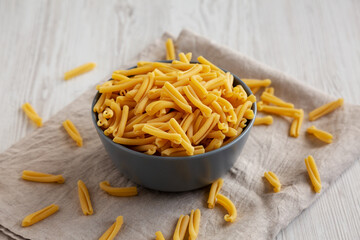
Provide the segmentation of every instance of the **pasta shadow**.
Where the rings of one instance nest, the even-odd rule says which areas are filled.
[[[150,155],[135,151],[112,141],[112,139],[106,136],[101,128],[97,126],[97,114],[92,111],[93,108],[101,94],[98,92],[94,98],[91,110],[93,123],[102,143],[111,159],[119,170],[132,181],[144,187],[156,190],[168,192],[177,192],[193,190],[206,186],[226,174],[238,159],[245,144],[249,136],[257,111],[256,104],[251,105],[254,113],[254,118],[250,120],[240,135],[230,143],[215,150],[198,155],[181,157],[169,157]],[[251,90],[238,77],[234,75],[234,85],[241,85],[248,95],[252,94]]]

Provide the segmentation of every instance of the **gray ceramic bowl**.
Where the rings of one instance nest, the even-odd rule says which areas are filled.
[[[97,115],[92,111],[92,119],[96,130],[107,152],[114,163],[119,170],[132,181],[145,187],[151,189],[169,192],[179,192],[197,189],[207,185],[226,174],[234,164],[238,158],[249,136],[255,118],[249,121],[247,126],[241,134],[234,140],[230,143],[218,149],[202,154],[192,156],[180,157],[166,157],[149,155],[135,151],[114,142],[103,133],[102,129],[97,126]],[[238,77],[234,75],[234,86],[240,84],[248,94],[252,94],[250,89]],[[100,95],[99,91],[94,98],[92,105],[92,110]],[[256,117],[257,113],[256,104],[253,104],[252,109]]]

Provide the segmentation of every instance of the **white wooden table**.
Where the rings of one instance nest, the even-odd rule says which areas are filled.
[[[46,120],[127,60],[134,56],[148,44],[160,36],[165,30],[177,36],[182,28],[188,28],[217,42],[228,46],[282,71],[337,97],[343,97],[349,103],[360,104],[360,30],[360,0],[330,1],[234,1],[163,1],[159,0],[153,1],[40,1],[0,0],[0,106],[2,110],[0,130],[0,151],[4,151],[14,143],[34,130],[34,126],[24,115],[19,107],[26,101],[30,102],[41,115]],[[321,198],[305,211],[278,235],[277,239],[360,239],[360,165],[358,160],[350,169],[345,172]],[[71,68],[90,61],[98,63],[97,68],[91,73],[66,82],[62,79],[63,73]]]

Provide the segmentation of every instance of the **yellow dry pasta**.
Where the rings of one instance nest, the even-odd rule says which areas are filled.
[[[186,134],[181,127],[177,121],[173,118],[169,121],[171,129],[180,135],[182,139],[180,143],[186,150],[188,155],[193,155],[194,153],[194,147],[192,146],[190,141]]]
[[[155,154],[156,150],[157,150],[157,146],[152,144],[145,144],[147,145],[143,145],[132,147],[133,150],[145,153],[149,155],[151,155]]]
[[[77,184],[78,186],[78,194],[81,207],[82,211],[84,215],[91,215],[93,214],[93,210],[91,202],[90,197],[88,190],[86,186],[82,180],[78,180]]]
[[[190,52],[186,54],[185,55],[189,62],[191,61],[192,57],[192,53]]]
[[[260,80],[256,79],[242,79],[244,78],[240,79],[250,88],[263,87],[267,87],[271,84],[271,80],[269,79]]]
[[[174,60],[175,58],[175,50],[173,42],[171,38],[168,38],[166,42],[166,60]]]
[[[100,240],[113,240],[116,236],[120,230],[123,223],[123,216],[118,216],[116,219],[116,220],[110,227],[99,239]]]
[[[124,197],[135,196],[138,194],[137,189],[136,187],[123,187],[121,188],[111,187],[109,182],[108,181],[104,181],[99,183],[100,188],[109,194],[115,196]]]
[[[281,185],[280,181],[276,175],[276,174],[270,171],[264,173],[264,176],[267,180],[274,188],[273,190],[277,193],[278,192],[281,190]]]
[[[191,63],[192,53],[179,53],[180,61],[176,60],[171,38],[167,43],[167,56],[172,58],[172,62],[157,62],[141,61],[137,63],[137,67],[126,70],[117,70],[113,72],[111,80],[96,87],[100,95],[93,109],[97,116],[97,124],[104,132],[110,138],[116,143],[128,146],[130,149],[151,155],[170,156],[189,156],[217,149],[235,139],[248,124],[248,120],[253,119],[255,114],[251,109],[256,100],[254,95],[248,95],[241,85],[234,86],[234,76],[229,72],[225,72],[201,56],[198,59],[199,63]]]
[[[236,219],[237,215],[237,211],[235,206],[231,200],[223,195],[219,193],[216,196],[216,203],[221,204],[219,205],[223,206],[227,211],[229,213],[224,216],[224,220],[228,222],[234,222]]]
[[[43,126],[42,125],[42,118],[40,117],[39,116],[34,109],[29,103],[26,103],[22,105],[22,108],[26,115],[39,127]]]
[[[212,183],[207,203],[208,203],[208,208],[212,209],[213,207],[214,209],[216,197],[218,194],[223,185],[223,179],[219,178],[214,182]]]
[[[66,131],[69,135],[77,144],[80,148],[83,144],[83,140],[80,134],[73,123],[68,119],[63,122],[63,126]]]
[[[173,236],[173,240],[183,240],[187,229],[188,227],[189,220],[189,216],[187,215],[181,215],[178,220],[175,231],[174,232]]]
[[[181,62],[186,63],[190,63],[188,59],[184,53],[182,51],[179,55],[179,58]]]
[[[333,138],[332,134],[329,133],[325,131],[318,129],[314,126],[312,126],[307,129],[308,134],[309,133],[312,134],[317,138],[322,141],[326,143],[332,143]]]
[[[189,240],[196,240],[197,237],[199,232],[200,223],[201,213],[199,209],[194,210],[196,211],[192,210],[191,212],[189,226]]]
[[[290,136],[294,137],[298,137],[300,135],[300,131],[302,124],[304,116],[304,112],[301,108],[300,110],[300,116],[293,119],[293,121],[290,128]]]
[[[338,100],[328,103],[319,107],[315,109],[309,113],[309,120],[312,121],[313,121],[333,111],[343,105],[343,101],[344,102],[343,98],[339,98]]]
[[[96,67],[96,64],[91,62],[92,63],[87,63],[78,67],[75,68],[69,71],[64,74],[64,79],[67,80],[77,76],[83,74],[92,70]]]
[[[22,227],[27,227],[32,225],[50,216],[55,213],[59,210],[59,206],[54,204],[52,204],[42,209],[27,216],[23,219],[22,223]]]
[[[321,182],[320,176],[314,159],[310,154],[305,160],[306,167],[309,175],[309,177],[316,193],[320,193],[322,187]]]
[[[165,239],[161,231],[158,231],[154,234],[156,235],[156,239],[154,240],[165,240]]]
[[[284,108],[285,107],[269,106],[262,103],[264,102],[260,101],[258,102],[257,103],[258,111],[263,112],[272,113],[278,115],[286,116],[294,118],[296,118],[300,117],[301,113],[300,109]]]
[[[254,94],[255,94],[259,91],[261,87],[252,87],[254,88],[250,88],[250,89],[253,95]]]
[[[263,92],[261,96],[261,100],[264,102],[269,103],[276,105],[280,107],[290,108],[294,108],[294,105],[291,103],[286,102],[281,99],[277,97],[272,94],[266,93],[268,92]]]
[[[223,70],[222,70],[206,59],[202,56],[200,56],[196,59],[201,63],[204,64],[209,65],[212,70],[215,70],[220,72],[224,74],[225,74]]]
[[[270,115],[263,117],[257,117],[255,118],[254,125],[271,125],[273,122],[273,120],[272,116],[268,116]]]
[[[120,120],[119,125],[115,134],[116,137],[122,137],[124,133],[126,125],[128,118],[129,112],[129,108],[126,104],[123,108],[122,113]]]
[[[205,117],[210,117],[210,116],[212,112],[211,108],[210,108],[201,102],[200,99],[193,95],[189,89],[192,86],[186,86],[183,88],[184,92],[188,98],[191,102],[193,104],[200,109],[200,110]]]
[[[155,136],[151,136],[151,137],[135,139],[131,138],[115,137],[113,140],[114,142],[125,145],[142,145],[149,144],[154,142],[156,138]]]
[[[22,173],[22,179],[29,181],[39,182],[46,183],[64,183],[65,181],[65,180],[62,175],[55,175],[44,173],[27,170],[24,170]]]
[[[192,113],[192,109],[190,105],[188,104],[186,100],[176,88],[168,82],[166,82],[163,88],[174,102],[182,109],[186,112],[191,113]]]
[[[154,136],[165,139],[167,139],[177,144],[180,144],[182,141],[181,135],[177,133],[170,133],[163,131],[160,129],[152,126],[146,123],[142,129],[142,131]]]

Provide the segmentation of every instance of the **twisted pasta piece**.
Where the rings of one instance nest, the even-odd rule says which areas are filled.
[[[22,174],[22,178],[25,180],[30,181],[48,183],[64,183],[65,181],[62,175],[55,175],[38,172],[26,170],[24,170]]]
[[[189,216],[187,215],[181,215],[177,223],[176,228],[173,235],[173,240],[183,240],[188,226],[189,220]]]
[[[276,174],[270,171],[269,172],[265,172],[264,175],[264,176],[268,181],[274,188],[274,192],[279,192],[281,188],[281,184],[280,181],[276,175]]]
[[[83,140],[80,134],[73,123],[68,119],[63,122],[63,126],[66,131],[69,135],[77,144],[80,148],[83,144]]]
[[[166,42],[166,60],[174,60],[175,58],[175,50],[173,42],[171,38],[168,38]]]
[[[218,203],[226,209],[228,213],[224,217],[225,221],[230,222],[234,222],[237,216],[237,211],[234,205],[230,199],[219,193],[218,193],[216,197],[217,201],[215,202]]]
[[[268,93],[264,91],[261,96],[261,100],[264,102],[271,103],[280,107],[290,108],[294,108],[294,104],[286,102],[281,99],[277,97],[272,94]]]
[[[343,105],[344,100],[343,98],[339,98],[338,100],[325,104],[315,109],[309,113],[309,120],[312,121],[313,121],[333,111]]]
[[[299,108],[300,116],[295,118],[294,119],[291,125],[290,132],[290,136],[294,137],[298,137],[300,135],[300,131],[302,124],[304,116],[304,112],[301,108],[300,110]]]
[[[273,119],[272,116],[267,116],[263,117],[256,117],[254,123],[254,125],[271,125],[273,123]]]
[[[165,239],[161,231],[158,231],[154,234],[156,235],[156,239],[154,240],[165,240]]]
[[[85,64],[80,66],[69,71],[64,74],[64,78],[65,80],[69,80],[69,79],[77,76],[90,71],[96,67],[96,64],[94,63],[87,63]]]
[[[207,203],[208,203],[208,208],[213,209],[215,205],[215,201],[216,197],[223,185],[223,179],[219,178],[214,182],[212,183]]]
[[[194,210],[196,211],[192,210],[191,212],[189,226],[189,240],[194,240],[197,238],[199,231],[200,223],[201,213],[199,209]]]
[[[42,209],[27,216],[23,219],[22,223],[22,227],[27,227],[32,225],[50,216],[59,210],[59,206],[54,204],[52,204]]]
[[[312,126],[307,129],[308,134],[309,133],[312,134],[317,138],[322,141],[326,143],[332,143],[333,135],[325,131],[318,129],[314,126]]]
[[[39,127],[43,126],[42,125],[42,118],[40,117],[39,116],[34,109],[29,103],[26,103],[22,105],[22,108],[26,115]]]
[[[260,80],[256,79],[240,79],[250,88],[263,87],[267,87],[271,84],[271,80],[269,79]]]
[[[316,193],[320,193],[322,187],[321,182],[320,176],[316,165],[315,161],[311,155],[309,155],[305,160],[306,167],[309,175],[309,177]]]
[[[90,197],[88,190],[86,186],[82,180],[78,180],[77,184],[78,186],[78,194],[80,202],[81,207],[84,215],[91,215],[93,214],[93,210],[91,202]]]
[[[264,105],[262,101],[258,101],[260,102],[257,102],[258,111],[261,111],[275,114],[289,117],[296,118],[300,117],[301,114],[300,109],[295,109],[280,107]]]
[[[116,219],[116,220],[111,226],[99,239],[100,240],[113,240],[116,236],[120,230],[121,227],[123,223],[123,216],[118,216]]]
[[[119,188],[111,187],[108,181],[104,181],[99,183],[100,188],[109,194],[115,196],[124,197],[135,196],[138,194],[137,189],[136,187],[125,187]]]

